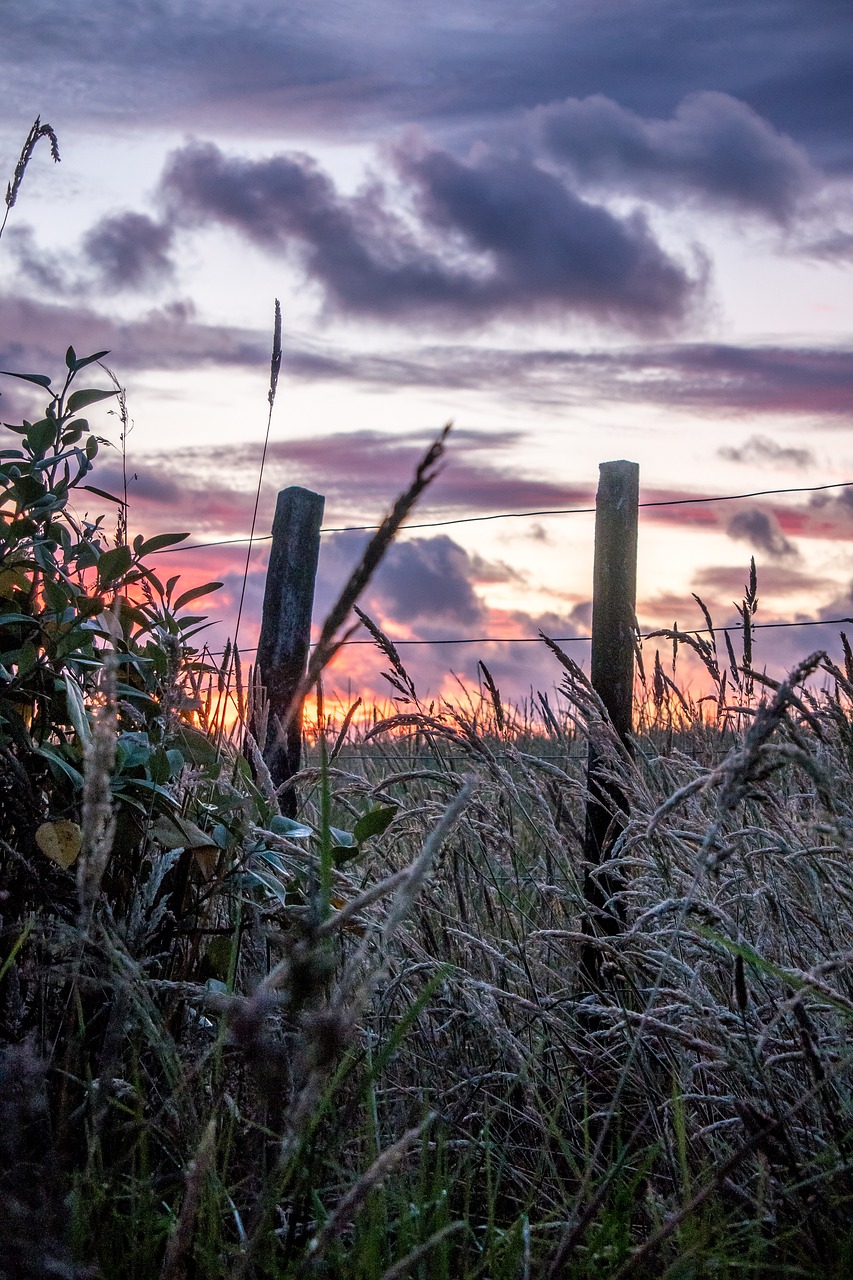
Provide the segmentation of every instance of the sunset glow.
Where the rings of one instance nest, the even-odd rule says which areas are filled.
[[[205,640],[219,652],[235,626],[262,452],[274,298],[283,302],[284,353],[238,641],[249,662],[257,640],[275,493],[295,483],[327,496],[314,617],[322,619],[370,534],[445,421],[454,420],[445,467],[409,524],[375,577],[363,607],[396,641],[424,699],[476,687],[483,660],[509,703],[559,684],[559,666],[534,638],[543,630],[587,662],[594,516],[551,512],[593,507],[599,462],[622,457],[640,463],[641,503],[641,509],[638,599],[640,631],[704,625],[696,593],[719,625],[733,625],[752,555],[758,564],[759,622],[820,623],[853,615],[853,352],[850,97],[848,91],[853,9],[830,1],[748,0],[732,25],[730,5],[636,0],[617,5],[434,4],[418,14],[389,3],[266,6],[207,0],[198,11],[169,5],[152,25],[139,12],[98,2],[46,46],[41,33],[59,28],[59,8],[42,0],[7,14],[1,147],[7,175],[37,112],[58,132],[63,163],[37,152],[0,248],[0,362],[5,370],[57,372],[69,342],[81,353],[101,348],[128,393],[130,534],[189,529],[188,548],[154,558],[158,573],[180,572],[186,587],[221,579]],[[386,700],[382,655],[364,643],[344,649],[327,675],[328,698]],[[838,623],[758,631],[755,658],[776,673],[813,648],[838,653]],[[13,422],[39,405],[22,384],[3,379],[2,418]],[[120,491],[119,452],[103,450],[97,485]],[[99,408],[91,420],[116,442],[115,421]]]

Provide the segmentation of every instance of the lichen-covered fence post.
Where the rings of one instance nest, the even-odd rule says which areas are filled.
[[[315,582],[319,554],[320,534],[325,502],[324,496],[294,485],[279,492],[273,527],[257,659],[261,680],[267,691],[270,714],[264,757],[275,785],[281,788],[300,768],[302,729],[302,707],[292,707],[293,697],[305,674],[309,649]],[[293,788],[286,788],[280,796],[282,812],[288,816],[296,816],[297,798]]]
[[[631,752],[636,631],[636,596],[639,465],[622,460],[601,463],[596,505],[592,627],[591,680],[622,746]],[[588,756],[588,800],[586,817],[585,856],[588,866],[584,890],[588,913],[583,928],[592,936],[618,934],[623,924],[623,912],[618,894],[623,882],[616,872],[596,870],[608,858],[627,818],[628,802],[621,788],[607,777],[608,767],[600,747],[591,739]],[[584,951],[583,966],[589,976],[597,979],[599,950],[590,944]]]

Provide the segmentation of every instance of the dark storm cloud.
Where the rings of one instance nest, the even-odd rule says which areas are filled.
[[[791,468],[804,468],[814,464],[816,460],[813,452],[805,448],[782,445],[767,436],[756,435],[749,437],[740,447],[724,446],[717,450],[718,456],[728,461],[751,464],[767,465],[784,469]]]
[[[276,490],[295,483],[323,493],[326,498],[326,526],[330,531],[356,527],[353,532],[325,534],[331,545],[349,548],[354,559],[366,537],[359,527],[375,525],[410,480],[414,466],[431,437],[425,432],[387,433],[363,430],[271,444],[267,450],[265,481],[258,522],[261,532],[271,527]],[[546,476],[520,474],[510,461],[517,438],[512,432],[457,432],[451,436],[446,465],[411,521],[412,539],[433,538],[429,563],[420,560],[407,568],[412,582],[430,572],[453,579],[455,563],[444,537],[456,538],[457,530],[433,522],[512,512],[590,508],[594,502],[593,484],[561,484]],[[178,449],[131,459],[130,505],[141,528],[172,528],[176,521],[203,540],[244,535],[249,525],[261,445],[257,443],[215,448]],[[797,554],[792,539],[853,540],[853,489],[810,495],[800,500],[765,500],[760,509],[731,502],[695,501],[696,490],[642,488],[644,506],[641,521],[733,537],[747,544],[748,550],[793,563]],[[512,580],[512,570],[504,564],[468,555],[464,572],[474,587]],[[504,520],[502,526],[519,538],[538,527],[536,520]],[[114,487],[119,484],[117,463],[106,458],[104,471]],[[549,529],[557,539],[569,515],[549,520]],[[402,574],[400,598],[409,599]]]
[[[475,559],[448,535],[410,537],[391,545],[365,595],[365,610],[387,623],[423,635],[471,634],[471,629],[482,626],[486,609],[474,590],[479,577]],[[318,585],[318,614],[328,609],[363,549],[364,541],[333,534],[322,539]]]
[[[7,230],[4,247],[18,272],[28,284],[32,284],[54,296],[62,296],[69,290],[71,279],[66,259],[60,254],[46,249],[37,240],[32,227],[25,224],[11,227]]]
[[[840,229],[830,229],[817,238],[810,239],[804,239],[799,251],[804,256],[830,262],[847,261],[853,259],[853,232]]]
[[[101,284],[107,288],[139,288],[158,284],[172,276],[175,268],[170,254],[173,240],[173,229],[142,213],[126,212],[104,218],[87,233],[83,242],[83,254],[99,275]]]
[[[601,94],[581,100],[572,99],[538,110],[534,115],[547,149],[570,167],[578,179],[620,192],[633,191],[647,195],[670,205],[682,201],[686,195],[708,205],[764,215],[783,223],[789,220],[803,200],[817,189],[821,181],[802,148],[780,133],[745,104],[724,93],[706,91],[687,96],[670,119],[645,119]]]
[[[422,629],[446,626],[448,620],[458,626],[473,626],[481,622],[484,610],[473,589],[474,566],[467,552],[445,534],[399,543],[392,548],[377,573],[375,591],[380,596],[385,615],[399,622],[411,625],[417,621]]]
[[[382,433],[366,429],[345,433],[330,433],[300,440],[274,441],[266,448],[266,488],[269,495],[288,484],[301,484],[326,495],[326,526],[335,527],[378,523],[398,494],[409,485],[416,464],[433,437],[425,432]],[[454,431],[443,468],[431,487],[422,511],[414,513],[410,523],[482,513],[589,506],[594,497],[592,487],[525,474],[504,461],[518,438],[513,432]],[[187,503],[208,521],[214,509],[223,530],[245,527],[250,507],[247,497],[256,482],[260,446],[256,443],[198,449],[176,449],[167,454],[150,455],[139,464],[155,471],[166,470],[184,483]],[[471,562],[478,581],[485,582],[485,566],[477,560]],[[506,574],[508,569],[490,563],[488,572]],[[216,478],[228,475],[228,486],[222,486]],[[272,512],[262,511],[265,521]]]
[[[773,559],[792,558],[798,555],[796,547],[784,536],[774,515],[767,511],[755,508],[742,508],[730,516],[726,523],[726,531],[730,538],[746,542],[754,553],[762,552]]]
[[[355,559],[367,536],[361,528],[377,526],[399,493],[409,485],[416,464],[433,437],[422,432],[383,434],[366,430],[347,435],[334,433],[307,441],[273,442],[266,451],[265,480],[257,522],[260,549],[272,524],[277,490],[296,483],[325,494],[327,529],[356,527],[353,532],[327,535],[323,540]],[[135,456],[132,438],[128,465],[128,491],[132,520],[137,529],[158,532],[178,526],[193,531],[193,542],[244,536],[250,525],[262,444],[175,449]],[[413,530],[422,522],[536,507],[589,506],[594,499],[592,486],[561,485],[543,477],[524,476],[501,462],[517,438],[511,433],[454,432],[446,464],[409,523]],[[436,580],[432,602],[442,577],[449,582],[458,578],[456,554],[442,529],[434,530],[427,557],[405,562],[405,573],[401,570],[399,595],[411,610],[420,587],[413,586],[431,573]],[[519,580],[507,564],[466,553],[464,572],[475,587]],[[103,450],[97,462],[99,487],[116,494],[122,490],[122,469],[116,453]],[[528,521],[518,521],[519,534]]]
[[[342,197],[329,177],[306,155],[291,152],[260,161],[228,156],[212,143],[193,143],[172,155],[163,176],[162,191],[178,218],[227,224],[266,249],[299,254],[309,280],[321,286],[330,309],[380,319],[439,317],[452,323],[469,324],[496,314],[585,314],[597,319],[654,329],[683,316],[703,285],[660,248],[640,214],[622,218],[580,198],[558,178],[529,161],[489,153],[467,164],[443,150],[414,143],[395,147],[395,166],[422,224],[415,229],[393,209],[395,199],[374,184],[352,197]]]
[[[602,94],[649,118],[667,118],[687,94],[715,88],[748,103],[780,129],[803,141],[825,162],[849,167],[853,153],[853,97],[850,93],[849,49],[853,17],[848,0],[754,0],[733,10],[730,0],[636,0],[558,5],[546,0],[519,5],[513,0],[440,0],[413,10],[393,0],[328,0],[322,7],[297,0],[280,7],[263,0],[131,3],[94,0],[71,22],[61,0],[37,0],[7,6],[4,15],[6,118],[32,97],[32,83],[38,83],[38,110],[96,117],[181,121],[189,127],[283,130],[294,125],[350,135],[410,121],[442,123],[447,129],[564,98]]]
[[[356,522],[332,517],[335,510],[369,512],[375,520],[411,481],[413,469],[432,437],[424,432],[381,432],[364,429],[352,432],[330,433],[309,439],[273,442],[267,449],[266,462],[270,483],[299,483],[322,490],[327,496],[327,524]],[[451,435],[442,469],[430,488],[427,503],[434,516],[413,515],[412,523],[417,524],[421,518],[559,508],[588,507],[594,498],[591,485],[526,474],[507,460],[519,438],[514,432],[456,430]],[[257,447],[238,446],[205,451],[206,464],[213,474],[251,472],[257,465]]]

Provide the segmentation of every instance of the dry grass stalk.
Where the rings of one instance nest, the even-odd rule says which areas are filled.
[[[10,210],[15,205],[26,170],[39,140],[43,137],[49,137],[51,156],[56,164],[60,161],[58,140],[54,130],[49,124],[42,124],[39,116],[37,116],[26,138],[11,181],[7,185],[5,196],[6,211],[0,229],[0,236],[2,236]]]
[[[77,888],[82,920],[91,914],[111,852],[115,830],[115,821],[110,783],[115,766],[118,725],[116,685],[117,659],[113,649],[104,654],[99,683],[99,698],[92,710],[92,727],[91,740],[84,748],[84,778],[81,832],[81,849],[77,864]]]
[[[379,1187],[390,1174],[395,1171],[435,1117],[431,1113],[421,1123],[407,1131],[390,1147],[380,1154],[343,1197],[323,1225],[321,1229],[309,1242],[308,1253],[315,1265],[322,1261],[329,1244],[347,1228],[373,1190]]]
[[[205,1128],[194,1157],[186,1170],[184,1199],[177,1219],[168,1240],[160,1280],[184,1280],[193,1274],[190,1252],[198,1212],[206,1180],[214,1162],[216,1149],[216,1118],[211,1118]]]
[[[293,707],[300,706],[322,672],[351,633],[347,632],[341,641],[338,634],[378,567],[388,548],[422,494],[437,476],[451,424],[447,424],[437,439],[426,452],[416,467],[415,476],[409,488],[400,496],[371,539],[360,560],[325,619],[309,662],[306,676],[293,696]]]

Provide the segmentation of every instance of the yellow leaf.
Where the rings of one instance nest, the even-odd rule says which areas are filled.
[[[218,847],[212,844],[202,846],[198,845],[192,846],[192,853],[199,868],[205,882],[209,882],[215,877],[220,851]]]
[[[40,825],[35,834],[35,839],[38,846],[45,855],[64,869],[70,868],[77,858],[81,849],[82,837],[80,827],[72,820],[63,819],[53,822],[46,822]]]

